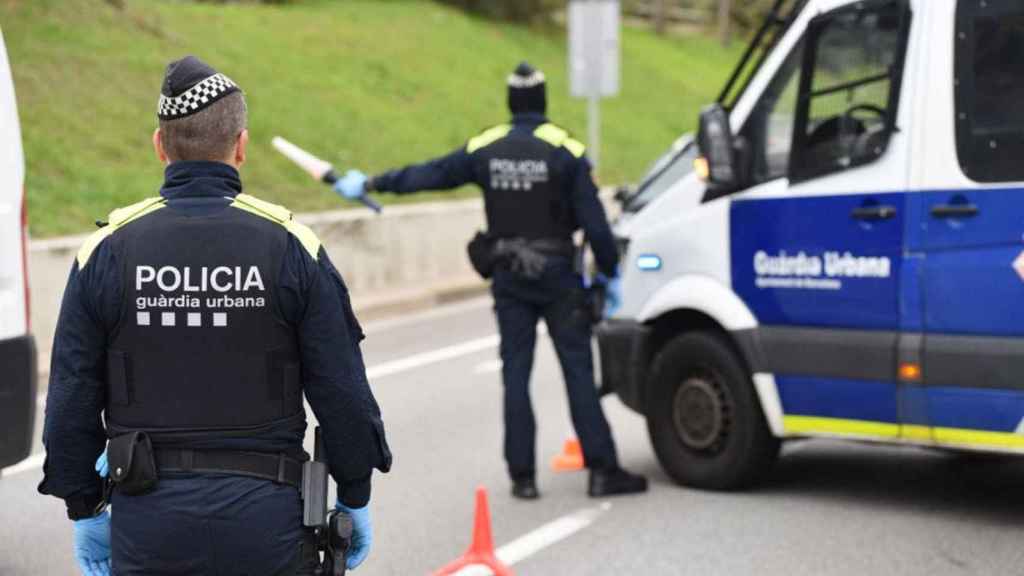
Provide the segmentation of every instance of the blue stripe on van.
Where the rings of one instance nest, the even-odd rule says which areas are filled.
[[[906,385],[899,386],[899,405],[897,405],[897,385],[888,383],[785,376],[777,376],[776,381],[784,413],[790,415],[903,424],[941,428],[1011,433],[1017,430],[1024,418],[1024,391]]]
[[[776,376],[776,382],[784,413],[788,415],[794,415],[894,423],[899,423],[899,412],[897,401],[896,385],[892,383],[789,376]]]
[[[925,389],[929,411],[929,425],[933,427],[981,430],[999,432],[1015,432],[1024,417],[1024,391],[993,390],[973,388],[931,387]]]

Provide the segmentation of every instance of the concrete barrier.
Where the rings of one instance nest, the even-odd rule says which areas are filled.
[[[472,270],[465,255],[465,245],[475,232],[485,226],[482,199],[475,199],[390,206],[379,216],[364,210],[351,210],[296,215],[300,221],[311,226],[320,238],[336,266],[343,275],[361,317],[370,317],[406,307],[416,307],[465,294],[483,291],[487,287]],[[48,359],[65,284],[77,251],[85,235],[32,241],[30,245],[31,311],[32,328],[39,344],[41,369],[48,369]]]

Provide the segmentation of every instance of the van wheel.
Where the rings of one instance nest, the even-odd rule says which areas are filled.
[[[744,365],[724,337],[710,333],[692,333],[678,336],[667,343],[657,355],[653,363],[648,400],[647,421],[650,438],[661,465],[676,482],[693,487],[716,490],[733,490],[748,487],[770,468],[778,454],[780,443],[769,430],[752,382]]]

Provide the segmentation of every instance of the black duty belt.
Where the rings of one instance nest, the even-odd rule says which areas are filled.
[[[575,253],[576,248],[572,240],[567,239],[545,238],[538,239],[526,240],[526,245],[531,248],[549,256],[556,256],[573,257]]]
[[[259,478],[289,485],[301,490],[302,484],[302,462],[284,455],[236,451],[207,451],[176,449],[155,449],[155,460],[159,474],[188,472],[201,473],[221,473]]]
[[[576,247],[574,243],[571,239],[548,238],[530,239],[519,237],[504,237],[495,239],[497,252],[507,252],[522,249],[526,249],[531,250],[546,256],[558,256],[572,258],[576,253]]]

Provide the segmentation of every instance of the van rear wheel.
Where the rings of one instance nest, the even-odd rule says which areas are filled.
[[[752,382],[743,363],[724,337],[713,333],[692,333],[678,336],[666,344],[656,357],[652,368],[647,416],[649,434],[660,464],[677,483],[693,487],[716,490],[737,490],[751,485],[770,468],[778,454],[780,442],[770,433]]]

